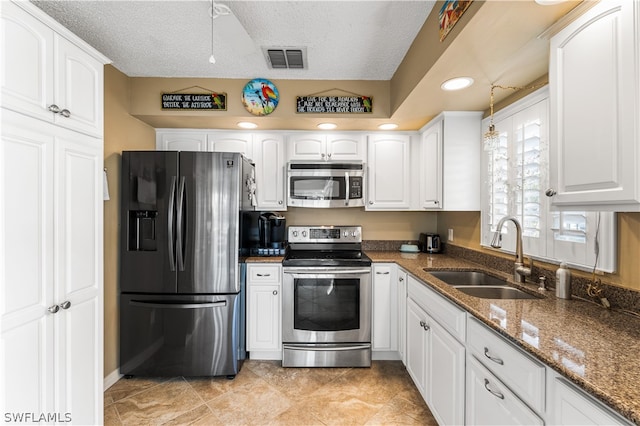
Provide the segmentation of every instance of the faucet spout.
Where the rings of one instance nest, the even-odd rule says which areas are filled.
[[[513,216],[505,216],[500,220],[496,226],[496,231],[494,234],[491,244],[492,247],[497,248],[501,248],[501,231],[506,221],[512,221],[516,228],[516,254],[514,268],[514,280],[517,282],[524,283],[527,276],[531,276],[531,268],[525,267],[524,264],[523,245],[522,238],[522,228],[517,218]]]

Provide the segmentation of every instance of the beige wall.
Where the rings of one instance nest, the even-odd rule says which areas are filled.
[[[617,272],[613,274],[605,274],[601,278],[605,283],[640,291],[640,213],[617,213],[617,253],[618,257]],[[480,212],[444,212],[438,214],[438,231],[446,241],[447,229],[454,229],[454,240],[451,244],[494,253],[494,251],[480,247]],[[576,270],[575,273],[584,276],[590,275]],[[553,269],[558,265],[547,265]]]
[[[118,252],[119,230],[119,195],[120,153],[124,150],[155,150],[155,133],[154,129],[129,115],[129,94],[130,78],[111,66],[105,66],[104,104],[105,112],[104,157],[107,170],[110,196],[110,200],[104,202],[104,372],[105,376],[118,369],[119,364],[118,353],[119,348],[118,323]]]

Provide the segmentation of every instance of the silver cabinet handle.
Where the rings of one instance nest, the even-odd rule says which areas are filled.
[[[63,309],[69,309],[71,305],[71,302],[67,300],[67,301],[62,302],[59,306]]]
[[[485,389],[493,395],[499,398],[500,399],[504,399],[504,395],[502,393],[492,390],[489,386],[489,380],[485,378],[484,381],[484,385]]]
[[[404,281],[404,278],[403,277],[399,277],[399,281],[402,282]]]
[[[489,350],[486,346],[484,349],[484,354],[487,358],[500,365],[504,365],[504,361],[501,359],[493,356],[489,354]]]
[[[283,203],[282,199],[281,201],[280,199],[278,202],[279,205],[282,205]]]
[[[373,205],[373,201],[369,201],[369,204],[372,205]]]
[[[277,290],[273,290],[272,294],[274,295],[274,296],[278,294],[278,291]]]
[[[325,156],[325,154],[323,153],[321,153],[321,158],[324,158]]]
[[[56,104],[51,104],[47,109],[49,110],[47,111],[53,112],[55,114],[60,113],[61,110],[60,109]]]
[[[546,190],[545,193],[546,196],[549,197],[555,196],[557,193],[556,189],[550,188]]]
[[[376,274],[381,275],[388,275],[391,273],[388,271],[384,272],[376,272]]]
[[[60,306],[58,305],[53,305],[47,308],[47,309],[50,313],[54,314],[58,312],[60,308]]]
[[[420,321],[420,326],[426,331],[430,330],[430,326],[424,321]]]
[[[265,274],[257,273],[257,276],[260,277],[269,277],[272,275],[269,273]]]
[[[330,153],[329,152],[328,157],[331,158],[332,154]]]
[[[71,115],[70,111],[68,109],[64,109],[60,111],[59,114],[66,118],[69,118]]]

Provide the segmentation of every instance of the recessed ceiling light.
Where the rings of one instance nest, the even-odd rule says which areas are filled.
[[[378,124],[378,129],[383,130],[390,130],[395,129],[399,126],[397,124],[393,123],[384,123],[379,125]]]
[[[250,122],[238,122],[237,125],[238,127],[246,129],[254,129],[258,127],[257,124]]]
[[[331,130],[336,128],[337,126],[336,124],[332,123],[321,123],[316,126],[319,128],[325,130]]]
[[[441,88],[444,90],[451,91],[460,90],[468,87],[472,85],[474,81],[471,77],[457,77],[448,80],[442,83]]]

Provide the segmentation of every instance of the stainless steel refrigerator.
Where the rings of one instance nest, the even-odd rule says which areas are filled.
[[[239,262],[243,212],[255,209],[253,165],[239,153],[144,151],[127,151],[122,154],[120,278],[120,373],[127,375],[150,376],[235,376],[245,356],[244,317],[244,274]]]

